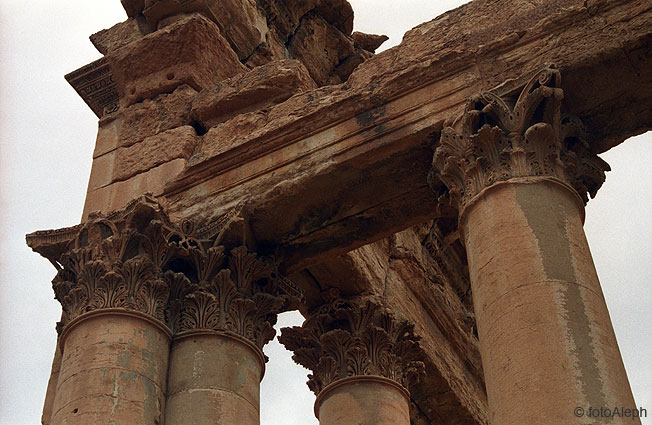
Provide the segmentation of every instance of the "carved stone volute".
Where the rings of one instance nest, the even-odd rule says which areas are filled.
[[[50,260],[58,271],[52,283],[55,297],[62,305],[63,312],[60,331],[71,321],[85,313],[102,309],[118,309],[142,313],[164,324],[174,333],[202,329],[230,333],[246,338],[261,348],[276,335],[273,328],[277,314],[288,309],[296,290],[290,296],[291,282],[275,273],[274,263],[249,252],[245,246],[236,247],[227,251],[218,237],[198,238],[192,222],[184,221],[178,226],[172,223],[155,200],[143,197],[127,206],[124,210],[106,216],[91,215],[86,223],[71,228],[34,233],[27,236],[27,242],[35,250]]]
[[[370,301],[348,301],[340,299],[334,299],[311,315],[301,327],[283,328],[279,340],[285,347],[294,352],[293,359],[299,364],[311,370],[313,374],[309,375],[308,386],[315,394],[319,394],[326,386],[343,378],[354,376],[381,376],[397,382],[406,388],[415,383],[424,370],[424,364],[421,360],[422,352],[418,343],[419,338],[413,334],[413,325],[395,318],[389,312]]]
[[[463,115],[454,125],[445,127],[442,131],[439,145],[436,149],[429,179],[431,186],[436,187],[439,180],[448,188],[451,201],[461,211],[482,190],[498,182],[518,177],[544,176],[554,178],[573,186],[584,201],[588,201],[587,192],[593,197],[604,180],[604,172],[609,170],[609,165],[591,152],[578,119],[562,118],[561,107],[563,96],[560,72],[547,65],[530,79],[517,98],[507,95],[501,96],[489,91],[469,100]]]

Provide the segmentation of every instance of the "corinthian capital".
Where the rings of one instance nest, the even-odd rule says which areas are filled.
[[[530,79],[517,96],[507,95],[501,96],[489,90],[469,100],[463,115],[453,127],[445,127],[442,131],[439,145],[435,151],[432,170],[429,178],[432,186],[438,179],[447,186],[452,201],[461,211],[473,197],[490,185],[517,177],[545,176],[557,179],[573,186],[584,201],[588,201],[587,192],[593,197],[602,184],[609,166],[596,155],[591,153],[579,120],[561,116],[562,95],[560,71],[546,66]]]
[[[420,360],[422,353],[411,324],[396,319],[388,312],[370,301],[359,303],[338,299],[324,306],[306,320],[301,327],[283,328],[279,340],[285,347],[294,352],[293,360],[314,372],[309,377],[308,386],[315,394],[319,394],[326,386],[343,378],[354,376],[381,376],[397,382],[407,388],[416,381],[424,369],[424,364]]]
[[[170,321],[175,332],[205,329],[231,333],[246,338],[261,348],[275,336],[274,326],[277,314],[288,309],[289,298],[281,288],[280,281],[276,278],[270,265],[251,253],[243,246],[235,248],[226,254],[223,247],[219,246],[203,250],[199,248],[190,248],[179,257],[187,262],[186,270],[193,270],[194,283],[183,274],[170,275],[174,280],[171,298]]]
[[[36,251],[50,260],[58,272],[52,282],[56,300],[60,301],[63,311],[60,329],[76,318],[91,311],[103,309],[117,309],[139,312],[159,321],[174,332],[202,329],[233,333],[250,340],[260,348],[276,334],[273,328],[277,314],[287,309],[291,298],[298,293],[289,280],[277,275],[272,262],[262,259],[242,246],[227,250],[221,244],[222,226],[207,226],[214,232],[196,232],[192,221],[185,221],[178,226],[172,223],[156,201],[146,196],[135,201],[122,210],[106,216],[92,215],[87,222],[70,228],[37,232],[27,235],[27,243]]]

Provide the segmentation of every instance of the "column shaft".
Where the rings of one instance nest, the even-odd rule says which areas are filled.
[[[166,411],[166,425],[203,425],[207,424],[220,425],[259,425],[260,383],[264,370],[264,358],[262,352],[250,342],[236,336],[207,330],[185,332],[177,336],[173,342],[170,361],[168,392],[168,399]]]
[[[123,310],[98,310],[79,317],[67,325],[62,334],[62,359],[51,423],[55,425],[121,424],[140,425],[161,425],[163,421],[167,369],[170,343],[170,333],[164,325],[145,315]]]
[[[492,424],[513,425],[528,423],[552,424],[565,423],[587,424],[603,423],[601,418],[577,417],[575,409],[626,407],[634,408],[634,402],[598,279],[583,229],[583,203],[572,188],[551,179],[525,178],[497,184],[485,190],[464,211],[461,219],[466,245],[484,371]]]
[[[404,388],[395,382],[385,378],[370,376],[357,376],[342,379],[325,388],[320,394],[315,403],[315,413],[319,420],[319,425],[410,425],[409,395]]]

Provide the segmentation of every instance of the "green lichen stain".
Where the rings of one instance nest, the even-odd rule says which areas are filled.
[[[131,353],[127,350],[121,350],[118,352],[117,359],[117,365],[123,368],[128,369],[131,367]]]
[[[566,228],[567,217],[575,211],[569,211],[560,203],[546,203],[542,199],[556,199],[556,195],[551,188],[544,189],[537,185],[516,185],[514,188],[517,201],[537,241],[547,279],[567,282],[560,286],[562,316],[567,325],[566,334],[570,344],[570,353],[576,360],[582,392],[590,406],[606,406],[605,396],[602,390],[603,385],[591,334],[590,322],[572,262],[571,246]]]
[[[153,379],[157,376],[158,367],[155,363],[154,353],[158,346],[158,335],[156,331],[148,328],[138,330],[146,342],[146,346],[140,349],[141,357],[145,366],[144,374]]]
[[[153,382],[147,379],[142,379],[144,395],[145,394],[143,410],[144,419],[144,423],[151,424],[157,424],[161,415],[160,408],[160,404],[156,387]]]

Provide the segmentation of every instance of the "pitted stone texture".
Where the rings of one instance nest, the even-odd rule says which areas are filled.
[[[184,84],[175,89],[172,93],[159,95],[153,99],[149,99],[122,109],[120,113],[119,124],[113,124],[119,127],[117,138],[116,147],[123,147],[131,145],[151,136],[170,129],[190,124],[190,108],[197,94],[196,90],[189,86]],[[101,139],[102,143],[113,144],[108,140],[112,140],[113,134],[107,130],[107,140]],[[95,148],[97,154],[100,140],[98,135],[98,143]],[[102,122],[99,129],[103,129]]]
[[[185,83],[198,90],[248,70],[240,62],[227,41],[221,34],[217,25],[199,14],[193,14],[126,46],[112,51],[107,57],[111,66],[123,107],[154,97],[159,94],[173,91],[178,86]]]
[[[167,25],[166,18],[187,13],[199,12],[216,23],[219,27],[222,33],[238,56],[242,60],[248,57],[258,45],[265,41],[268,31],[267,22],[263,13],[258,7],[255,0],[148,0],[143,13],[151,24],[160,28]]]
[[[166,421],[166,425],[202,425],[206,424],[225,425],[259,425],[260,383],[263,372],[262,353],[256,354],[253,348],[235,339],[219,335],[202,334],[176,340],[172,346],[170,361]]]
[[[301,62],[294,60],[283,60],[271,62],[267,64],[253,69],[247,73],[233,77],[220,83],[216,86],[202,90],[193,103],[191,114],[192,118],[198,121],[208,128],[214,126],[231,118],[235,115],[264,108],[284,101],[295,94],[316,88],[316,85]]]
[[[193,127],[189,126],[184,126],[169,130],[147,138],[140,142],[134,145],[116,150],[112,175],[112,182],[125,180],[132,176],[149,170],[157,166],[171,161],[178,158],[189,158],[199,140]]]
[[[302,20],[300,25],[290,40],[288,47],[290,54],[303,62],[313,78],[320,85],[327,84],[329,75],[340,62],[354,52],[354,41],[348,37],[321,17],[317,15],[307,15]]]
[[[410,425],[410,406],[409,401],[404,392],[397,388],[381,381],[364,380],[358,381],[352,380],[330,391],[315,407],[319,420],[319,425]]]
[[[150,31],[142,26],[147,24],[138,21],[138,18],[129,18],[125,21],[117,24],[110,28],[102,30],[90,36],[90,40],[99,52],[105,55],[110,51],[127,45],[132,42],[139,40]]]
[[[377,49],[386,41],[390,38],[385,35],[368,34],[356,31],[351,35],[355,43],[355,46],[365,50],[373,53]]]
[[[167,367],[170,343],[169,336],[150,323],[140,318],[125,316],[106,315],[88,318],[70,331],[64,343],[60,374],[51,423],[53,425],[82,425],[106,423],[127,423],[137,425],[150,425],[162,422],[164,415]]]
[[[141,13],[145,5],[145,0],[121,0],[122,5],[126,12],[129,17],[135,16]]]

